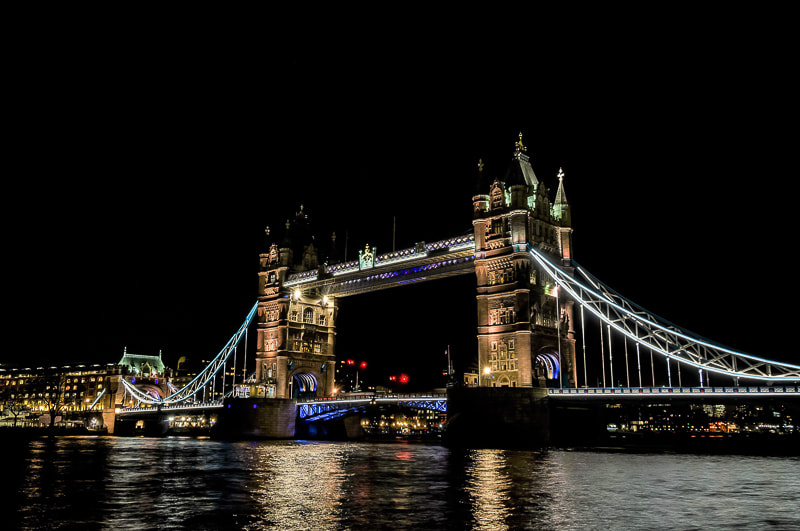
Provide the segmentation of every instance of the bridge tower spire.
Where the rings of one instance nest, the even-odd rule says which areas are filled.
[[[528,251],[529,245],[567,262],[572,255],[570,214],[563,188],[563,172],[554,205],[550,203],[547,188],[534,173],[521,132],[504,178],[493,178],[487,189],[473,195],[473,223],[475,238],[475,268],[477,279],[479,385],[484,386],[533,387],[548,386],[576,386],[576,375],[571,302],[558,296],[555,282],[535,265]]]
[[[571,267],[572,247],[572,235],[571,212],[564,190],[564,186],[563,182],[565,175],[562,168],[559,168],[557,176],[559,180],[558,188],[552,209],[553,217],[557,227],[558,233],[560,250],[562,259],[562,265],[566,267]]]

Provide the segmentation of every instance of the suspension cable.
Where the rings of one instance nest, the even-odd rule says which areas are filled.
[[[585,285],[563,271],[535,248],[529,247],[531,255],[544,271],[557,281],[575,301],[585,307],[608,326],[665,357],[694,367],[721,374],[771,381],[787,381],[800,379],[800,366],[769,360],[740,352],[714,344],[698,335],[687,332],[626,299],[600,282],[575,263],[576,270],[592,287]],[[638,337],[634,332],[633,323],[640,323],[645,335]]]
[[[212,382],[212,400],[214,400],[214,388],[217,374],[224,369],[226,363],[237,346],[244,336],[247,329],[251,323],[258,307],[257,301],[247,315],[244,321],[237,331],[217,355],[195,378],[182,388],[164,398],[155,398],[148,394],[142,392],[131,383],[121,377],[122,382],[126,390],[139,401],[150,404],[162,404],[183,402],[202,390],[208,383]],[[224,394],[224,373],[223,375],[223,396]]]

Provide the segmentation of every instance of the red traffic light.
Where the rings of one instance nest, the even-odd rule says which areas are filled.
[[[366,361],[362,361],[359,366],[360,366],[360,369],[365,370],[367,367],[367,363]]]
[[[353,365],[355,364],[354,360],[350,359],[349,359],[347,360],[346,361],[347,365]]]
[[[409,379],[408,375],[404,374],[401,374],[399,380],[399,382],[403,384],[408,383]]]
[[[392,375],[393,376],[389,376],[389,381],[393,381],[392,382],[396,381],[396,376]]]

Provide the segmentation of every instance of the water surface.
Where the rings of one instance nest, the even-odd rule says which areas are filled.
[[[10,510],[4,512],[11,529],[342,529],[649,529],[669,527],[676,529],[800,529],[800,458],[551,451],[483,450],[450,450],[437,445],[396,443],[274,442],[227,442],[187,438],[59,437],[16,442],[6,449]]]

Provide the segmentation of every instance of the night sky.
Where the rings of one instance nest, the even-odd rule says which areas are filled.
[[[400,32],[342,43],[329,34],[323,45],[292,46],[273,37],[226,44],[174,39],[147,42],[111,38],[102,45],[80,36],[61,46],[43,45],[13,66],[21,118],[14,143],[20,162],[6,168],[7,308],[12,313],[0,362],[27,365],[118,361],[124,351],[163,355],[169,365],[181,356],[210,357],[226,343],[256,299],[258,253],[266,252],[265,225],[277,229],[302,206],[320,236],[347,237],[349,258],[368,242],[383,252],[391,250],[394,219],[397,249],[469,232],[477,160],[482,158],[488,175],[503,176],[520,131],[536,175],[555,193],[559,166],[564,169],[566,194],[572,207],[576,261],[622,294],[675,323],[728,346],[770,358],[800,363],[794,341],[796,288],[791,259],[795,227],[793,182],[797,147],[797,90],[783,33],[760,26],[747,32],[697,22],[666,30],[621,28],[591,34],[555,36],[548,46],[532,41],[491,51],[462,35],[473,46],[433,46],[433,32],[415,47],[404,46]],[[440,371],[447,343],[462,369],[474,359],[474,278],[464,277],[438,285],[426,284],[341,301],[338,335],[339,356],[368,359],[377,374],[409,370],[420,380]]]

